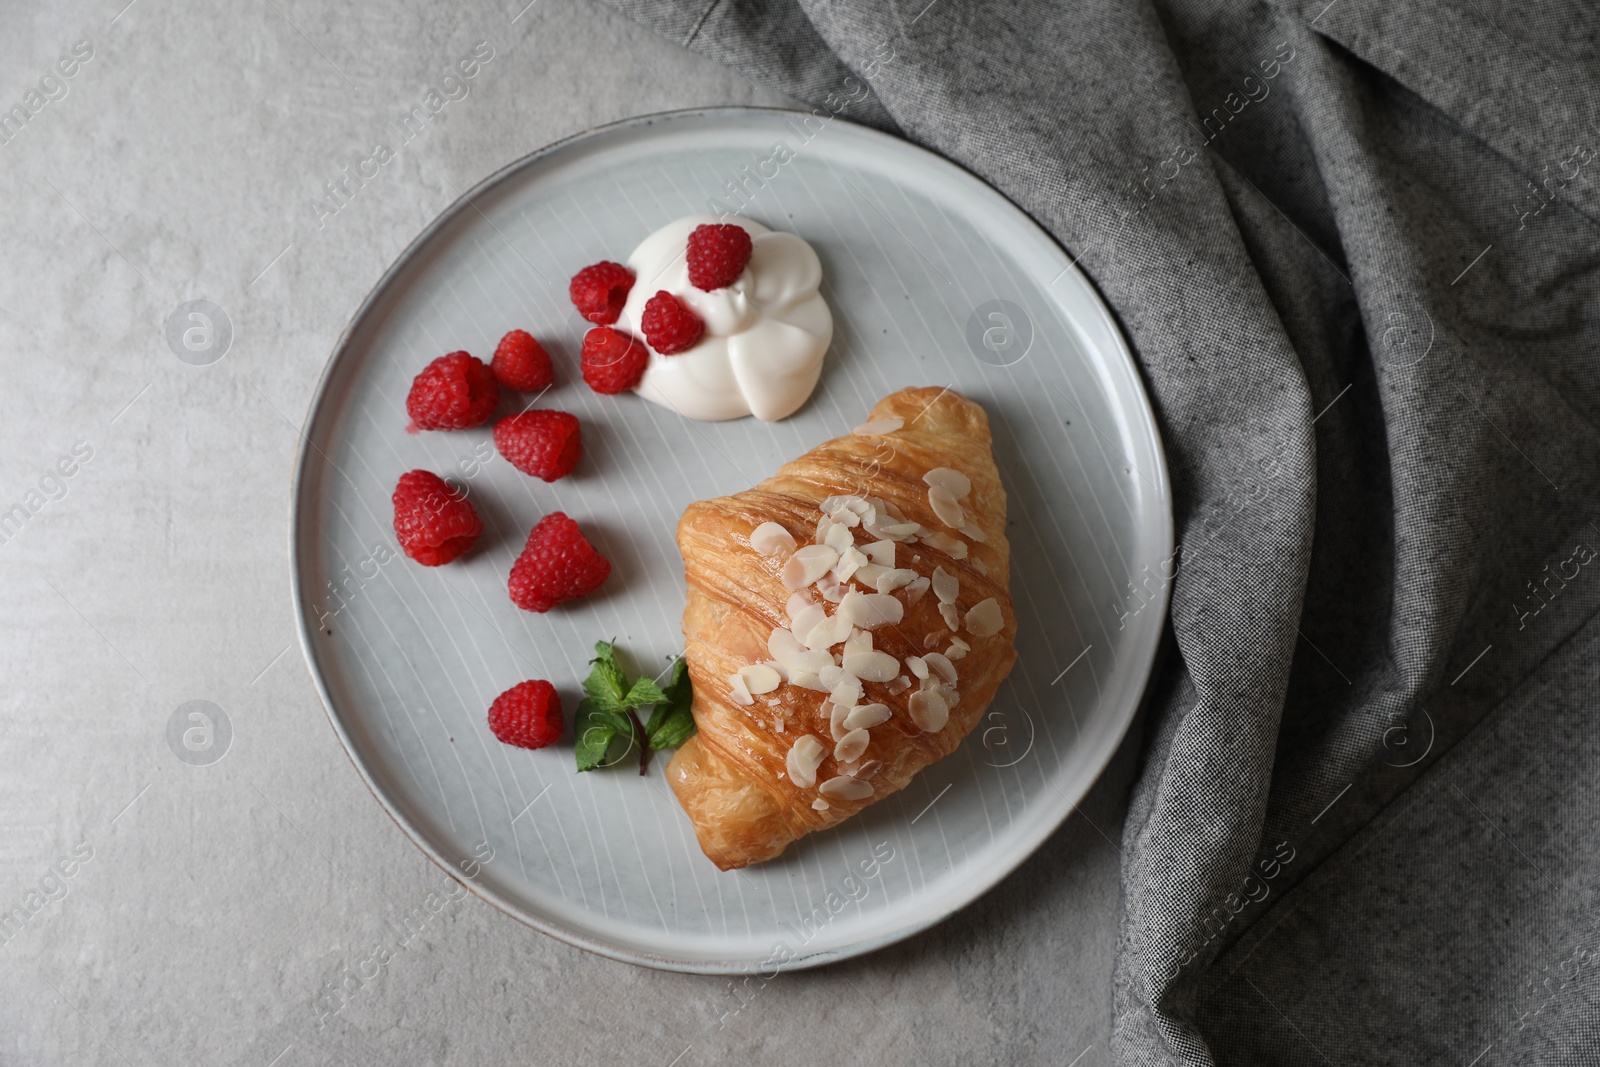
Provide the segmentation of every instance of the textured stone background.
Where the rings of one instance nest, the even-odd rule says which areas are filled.
[[[7,3],[0,40],[0,109],[15,106],[82,40],[94,54],[0,151],[0,343],[5,377],[0,425],[0,508],[40,506],[0,547],[6,684],[0,690],[0,910],[54,896],[0,947],[0,1063],[238,1064],[543,1063],[838,1063],[1108,1063],[1109,981],[1117,889],[1115,840],[1132,759],[1128,745],[1084,806],[1036,857],[982,901],[931,932],[871,957],[738,992],[728,980],[655,973],[591,956],[538,934],[472,897],[448,901],[454,885],[415,849],[364,790],[328,725],[294,640],[285,550],[288,476],[311,390],[345,318],[418,230],[470,185],[523,153],[584,128],[641,113],[700,105],[785,103],[728,70],[665,43],[607,9],[577,0],[467,4],[450,9],[399,0],[348,15],[296,0],[221,6],[178,0],[100,0],[47,7]],[[466,98],[454,101],[336,214],[319,220],[309,200],[356,161],[478,41],[495,49]],[[179,304],[204,297],[225,309],[235,336],[224,358],[189,366],[168,350],[162,324]],[[222,707],[234,730],[227,756],[209,767],[181,764],[165,738],[175,708],[198,698]],[[444,904],[416,938],[330,1018],[316,1002],[433,895]],[[46,475],[76,446],[93,456],[59,481]]]

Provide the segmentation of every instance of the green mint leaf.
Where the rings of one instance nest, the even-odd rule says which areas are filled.
[[[669,697],[651,678],[641,677],[635,681],[621,702],[624,708],[639,708],[666,703]]]
[[[653,749],[676,748],[688,740],[696,732],[696,725],[692,715],[688,708],[669,708],[665,704],[660,708],[666,713],[659,716],[653,715],[652,720],[646,731],[649,745]]]
[[[652,749],[672,748],[680,746],[696,731],[691,709],[693,694],[685,662],[681,657],[673,666],[672,673],[664,692],[665,701],[657,706],[645,728],[648,742]]]
[[[575,720],[575,757],[578,771],[582,772],[606,765],[606,758],[611,745],[620,736],[632,738],[632,728],[626,716],[603,707],[591,698],[580,701]]]
[[[590,674],[583,684],[584,691],[602,710],[615,711],[622,709],[627,687],[626,677],[616,660],[613,646],[609,642],[600,641],[595,644],[596,657],[590,661],[592,665]]]

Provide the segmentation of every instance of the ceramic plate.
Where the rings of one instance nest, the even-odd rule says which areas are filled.
[[[1169,490],[1156,427],[1131,357],[1105,306],[1062,248],[1024,214],[973,175],[907,142],[835,119],[822,125],[783,110],[729,109],[652,116],[594,130],[534,153],[482,182],[430,225],[380,281],[337,344],[311,407],[293,492],[292,571],[304,650],[338,735],[375,796],[424,851],[482,896],[533,927],[586,949],[638,964],[705,973],[813,966],[881,947],[936,923],[1004,879],[1067,817],[1108,761],[1135,712],[1157,651],[1166,597],[1158,574],[1173,552]],[[673,529],[686,503],[746,489],[795,456],[861,422],[879,397],[907,385],[949,386],[987,408],[1008,503],[1019,662],[983,720],[957,752],[844,826],[801,840],[776,862],[723,874],[704,857],[656,762],[648,778],[622,766],[576,775],[570,740],[535,753],[498,744],[486,728],[485,710],[499,692],[529,677],[553,681],[571,718],[595,640],[613,638],[635,670],[656,674],[678,652],[685,585]],[[808,404],[786,421],[693,422],[632,396],[591,393],[575,370],[583,324],[566,299],[567,279],[581,265],[626,257],[643,237],[676,217],[728,209],[806,238],[820,255],[836,329],[820,385]],[[557,385],[539,402],[582,419],[586,455],[574,475],[550,485],[523,475],[494,454],[490,429],[408,435],[404,400],[411,378],[432,358],[462,348],[486,359],[512,327],[542,338],[557,361]],[[505,577],[533,522],[559,508],[578,520],[615,569],[600,593],[540,616],[512,606]],[[445,568],[421,568],[397,553],[389,497],[400,473],[424,467],[464,485],[488,529],[473,554]]]

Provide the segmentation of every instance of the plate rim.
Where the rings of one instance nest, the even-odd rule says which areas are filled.
[[[330,694],[309,625],[303,580],[302,516],[306,513],[313,425],[321,411],[338,366],[356,332],[416,254],[459,216],[476,209],[475,199],[529,166],[583,141],[628,129],[678,121],[729,119],[760,115],[806,118],[811,112],[787,108],[734,105],[678,109],[637,115],[584,129],[537,148],[499,167],[450,202],[392,259],[346,322],[332,346],[307,405],[290,481],[287,539],[290,587],[298,644],[327,719],[364,787],[415,847],[468,891],[504,914],[560,942],[619,962],[680,973],[719,975],[750,973],[764,964],[756,961],[687,959],[622,947],[535,917],[515,903],[462,873],[383,791],[363,762]],[[1111,740],[1089,762],[1096,767],[1073,792],[1058,790],[1068,802],[1058,815],[1049,812],[1020,838],[1012,861],[995,865],[996,872],[939,902],[929,915],[843,946],[799,954],[775,967],[783,972],[810,969],[877,951],[936,926],[989,892],[1018,870],[1066,821],[1105,772],[1149,697],[1163,646],[1164,623],[1156,627],[1148,649],[1142,651],[1142,680]],[[837,116],[832,119],[867,137],[925,157],[934,165],[953,168],[1025,219],[1069,258],[1065,274],[1079,281],[1091,295],[1118,353],[1126,361],[1143,429],[1147,434],[1156,466],[1149,474],[1162,504],[1153,510],[1160,523],[1158,548],[1169,558],[1175,549],[1174,502],[1163,438],[1142,370],[1107,300],[1053,233],[999,189],[967,167],[905,138]],[[1170,582],[1160,590],[1158,619],[1165,619],[1170,601]]]

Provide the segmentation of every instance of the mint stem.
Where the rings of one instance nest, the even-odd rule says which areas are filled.
[[[651,751],[641,722],[633,709],[629,708],[626,713],[632,724],[634,734],[640,748],[640,775],[645,777]]]

